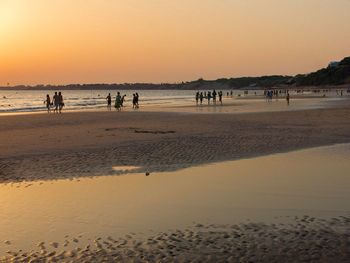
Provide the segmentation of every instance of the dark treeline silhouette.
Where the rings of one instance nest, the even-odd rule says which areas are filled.
[[[161,83],[157,84],[147,83],[134,83],[112,84],[80,84],[58,85],[42,85],[30,86],[24,85],[0,87],[0,89],[31,90],[168,90],[172,89],[179,90],[195,90],[218,89],[222,90],[233,89],[249,88],[253,89],[257,88],[284,87],[289,88],[295,86],[310,86],[339,85],[350,84],[350,57],[347,57],[335,65],[330,66],[309,74],[301,74],[294,76],[288,76],[278,75],[255,77],[223,78],[212,80],[205,80],[201,78],[194,81],[175,83]]]
[[[309,86],[332,85],[337,85],[350,84],[350,56],[340,61],[338,65],[328,67],[306,75],[298,75],[294,77],[294,81],[297,86]]]

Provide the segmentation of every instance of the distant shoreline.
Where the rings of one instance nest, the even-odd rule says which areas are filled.
[[[50,91],[63,90],[212,90],[212,89],[229,91],[230,90],[260,90],[269,89],[292,90],[323,90],[346,89],[350,89],[350,84],[336,85],[312,86],[286,86],[258,87],[228,87],[224,85],[219,85],[215,84],[207,84],[202,86],[190,87],[181,87],[182,84],[115,84],[87,84],[65,85],[61,85],[53,86],[55,85],[37,86],[20,86],[0,87],[0,91],[45,91],[52,90]]]

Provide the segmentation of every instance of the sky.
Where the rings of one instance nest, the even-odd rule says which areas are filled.
[[[338,60],[350,55],[350,0],[344,0],[97,0],[0,0],[0,86],[26,84],[30,85],[41,84],[100,83],[147,82],[155,83],[188,81],[200,78],[209,79],[228,77],[270,75],[274,74],[291,75],[310,72],[326,66],[331,61]]]

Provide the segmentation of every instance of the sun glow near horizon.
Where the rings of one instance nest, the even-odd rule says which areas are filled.
[[[337,60],[350,54],[350,19],[347,13],[350,8],[350,1],[342,0],[332,1],[328,0],[292,1],[228,0],[214,1],[208,0],[170,1],[152,0],[146,1],[136,0],[120,1],[104,0],[50,1],[38,0],[28,1],[12,0],[0,0],[0,86],[6,83],[17,84],[56,84],[100,82],[108,83],[121,82],[174,82],[199,78],[211,79],[223,77],[274,74],[294,74],[308,72],[322,67],[331,60]]]

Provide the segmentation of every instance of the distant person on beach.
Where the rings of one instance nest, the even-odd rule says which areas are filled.
[[[217,92],[216,93],[215,88],[212,93],[213,103],[216,104],[216,100]]]
[[[62,110],[64,106],[64,104],[63,97],[61,92],[59,92],[58,95],[59,110],[59,112],[60,114]]]
[[[110,92],[106,98],[107,102],[107,109],[110,110],[111,110],[111,104],[112,100]]]
[[[133,106],[133,109],[136,109],[136,95],[135,94],[131,95],[133,96],[132,102]]]
[[[220,91],[218,92],[219,100],[219,101],[222,106],[222,98],[223,94],[222,91]]]
[[[286,96],[287,105],[289,105],[290,101],[290,98],[289,91]]]
[[[124,107],[124,103],[126,95],[124,94],[121,99],[121,107]]]
[[[54,107],[54,112],[57,113],[58,113],[59,104],[59,100],[57,92],[56,91],[53,97],[53,102],[55,109]]]
[[[203,100],[204,96],[203,97],[203,92],[201,92],[199,97],[200,99],[200,104],[202,105]]]
[[[197,91],[195,96],[196,104],[197,105],[198,105],[199,97],[199,92]]]
[[[47,104],[46,105],[48,113],[52,112],[51,111],[51,100],[49,94],[47,94],[46,98],[47,99],[43,102]]]
[[[136,108],[139,108],[139,95],[136,91],[135,95],[136,99]]]
[[[117,111],[120,111],[121,110],[121,106],[122,102],[121,101],[122,99],[120,95],[120,92],[117,92],[117,94],[115,102],[115,107]]]
[[[211,94],[211,93],[209,90],[207,94],[208,106],[210,104]]]

